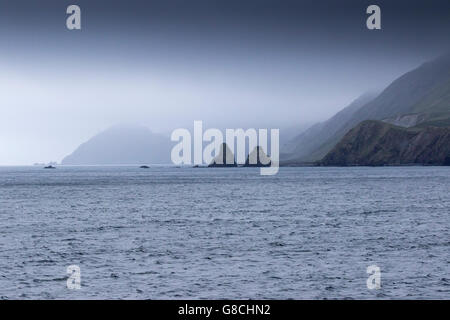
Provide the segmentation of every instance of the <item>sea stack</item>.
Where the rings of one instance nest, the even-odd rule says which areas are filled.
[[[248,156],[244,166],[247,167],[269,167],[271,164],[271,159],[267,156],[262,147],[258,146],[256,146],[253,150]]]
[[[209,167],[237,167],[237,164],[235,160],[233,152],[229,148],[226,143],[222,143],[219,154],[216,156],[208,166]]]

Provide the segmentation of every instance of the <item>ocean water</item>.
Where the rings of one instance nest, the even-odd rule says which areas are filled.
[[[257,168],[189,168],[157,167],[146,170],[132,167],[60,167],[55,170],[45,170],[39,167],[2,167],[0,171],[0,298],[7,299],[330,299],[450,299],[450,168],[441,167],[325,168],[282,168],[276,176],[260,176]],[[375,264],[381,269],[381,288],[373,291],[367,288],[367,268]],[[79,265],[81,273],[81,289],[73,290],[67,289],[68,265]]]

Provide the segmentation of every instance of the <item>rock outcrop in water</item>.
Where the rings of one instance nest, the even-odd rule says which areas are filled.
[[[405,128],[396,126],[380,121],[372,121],[368,120],[363,122],[347,133],[331,152],[326,155],[320,164],[325,165],[347,166],[354,165],[375,166],[390,165],[408,165],[412,164],[421,165],[450,165],[450,127],[419,127]]]
[[[209,167],[237,167],[237,164],[235,160],[234,155],[230,148],[228,147],[226,143],[222,143],[219,154],[218,154],[208,166]]]
[[[269,167],[271,164],[271,159],[267,156],[262,147],[258,146],[254,148],[254,149],[248,156],[246,161],[244,165],[246,167]]]

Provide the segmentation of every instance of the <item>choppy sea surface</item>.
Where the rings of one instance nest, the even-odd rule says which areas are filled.
[[[59,167],[54,170],[45,170],[39,167],[1,167],[0,172],[0,299],[311,299],[414,299],[450,299],[450,167],[318,168],[282,168],[276,176],[260,176],[258,168],[191,168],[153,167],[147,170],[131,167]],[[381,269],[381,288],[373,291],[367,288],[367,268],[375,264]],[[81,289],[73,290],[67,289],[68,265],[79,265],[81,273]]]

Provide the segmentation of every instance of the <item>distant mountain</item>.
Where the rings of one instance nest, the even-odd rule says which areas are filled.
[[[281,151],[287,154],[293,151],[296,146],[295,138],[299,136],[313,125],[315,124],[306,122],[300,124],[288,126],[289,127],[280,127],[279,138],[280,147]]]
[[[62,165],[108,165],[131,164],[166,164],[171,163],[170,154],[172,143],[168,137],[153,133],[147,128],[142,126],[124,125],[116,125],[98,134],[79,146],[73,153],[62,160]]]
[[[297,147],[287,159],[291,162],[314,161],[318,160],[327,154],[348,131],[364,120],[382,120],[389,123],[405,127],[420,126],[450,126],[450,54],[446,54],[411,71],[398,78],[376,97],[367,102],[357,100],[351,105],[326,122],[315,126],[308,130],[299,137]]]
[[[287,144],[281,150],[282,153],[281,158],[284,162],[308,162],[320,159],[336,144],[343,135],[341,133],[342,129],[351,119],[355,112],[367,103],[376,97],[376,93],[366,93],[355,100],[348,106],[339,112],[327,121],[316,124],[295,137]]]
[[[450,165],[450,127],[419,127],[407,128],[395,126],[381,121],[373,121],[369,120],[361,123],[347,133],[344,137],[319,163],[325,165],[347,166],[352,165],[367,165],[371,166],[392,165],[422,164],[425,165]]]

